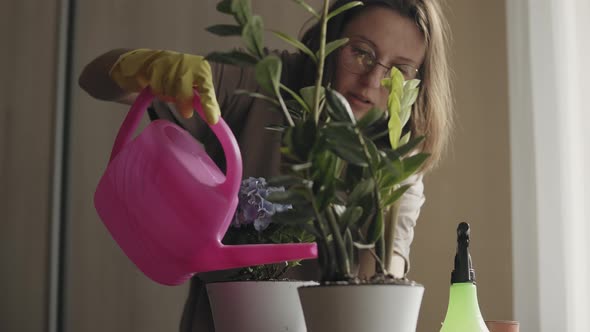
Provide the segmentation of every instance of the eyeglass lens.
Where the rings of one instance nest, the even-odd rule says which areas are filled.
[[[364,75],[372,71],[377,65],[385,68],[384,77],[389,75],[391,69],[392,68],[378,62],[375,52],[369,44],[361,41],[352,40],[348,44],[344,46],[342,54],[344,58],[343,64],[352,73]],[[416,78],[418,70],[411,65],[403,64],[396,64],[391,67],[396,67],[402,74],[406,80]]]

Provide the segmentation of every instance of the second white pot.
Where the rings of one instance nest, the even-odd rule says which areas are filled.
[[[362,285],[338,285],[305,287],[299,288],[299,292],[308,332],[415,332],[424,289],[421,285],[360,284]]]

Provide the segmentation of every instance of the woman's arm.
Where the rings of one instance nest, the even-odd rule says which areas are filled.
[[[80,86],[92,96],[100,100],[113,101],[128,103],[137,97],[130,92],[140,93],[148,84],[153,94],[161,100],[168,102],[173,102],[184,118],[191,118],[193,114],[194,89],[198,90],[201,105],[208,123],[215,124],[219,120],[220,112],[212,80],[212,71],[209,63],[203,56],[188,54],[165,50],[145,49],[130,50],[118,49],[107,52],[89,63],[84,69],[79,80]]]
[[[91,96],[100,100],[118,102],[126,104],[131,104],[136,97],[136,93],[132,92],[128,92],[120,88],[115,81],[113,81],[109,75],[110,70],[122,54],[131,51],[128,49],[114,49],[99,56],[86,65],[80,75],[78,82],[79,86]]]
[[[411,185],[410,187],[399,200],[399,204],[393,249],[395,258],[396,254],[403,258],[405,262],[404,275],[407,273],[410,267],[410,247],[414,238],[414,229],[422,207],[425,201],[423,178],[423,173],[418,173],[411,176],[402,183]]]
[[[408,271],[410,266],[410,246],[414,237],[414,228],[420,213],[421,208],[425,201],[423,179],[423,174],[419,173],[410,177],[401,183],[401,185],[410,185],[410,187],[402,196],[396,204],[398,204],[396,228],[391,257],[389,272],[393,274],[396,278],[403,278]],[[375,273],[375,260],[372,254],[367,250],[362,250],[359,254],[360,267],[359,276],[369,278]],[[387,212],[385,218],[394,218],[391,210]]]

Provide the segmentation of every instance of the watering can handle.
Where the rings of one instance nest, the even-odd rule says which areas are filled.
[[[221,116],[218,123],[214,125],[209,125],[212,130],[221,144],[223,149],[226,161],[226,178],[224,183],[220,185],[220,190],[227,192],[237,192],[241,183],[242,173],[242,163],[241,154],[236,140],[230,129]],[[142,90],[131,107],[117,135],[111,154],[109,162],[111,162],[118,154],[132,139],[133,133],[138,126],[145,111],[155,97],[148,86]],[[202,119],[205,119],[200,100],[200,97],[197,90],[193,89],[194,93],[193,106]]]

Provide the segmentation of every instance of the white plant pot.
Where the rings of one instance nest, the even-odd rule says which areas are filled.
[[[299,288],[299,293],[308,331],[309,332],[415,332],[424,289],[422,285],[404,285],[362,284],[360,285],[338,285],[303,287]]]
[[[301,286],[317,285],[317,282],[305,281],[239,281],[235,282],[207,283],[207,289],[216,332],[281,332],[285,331],[294,332],[306,332],[305,322],[298,295],[297,288]]]

